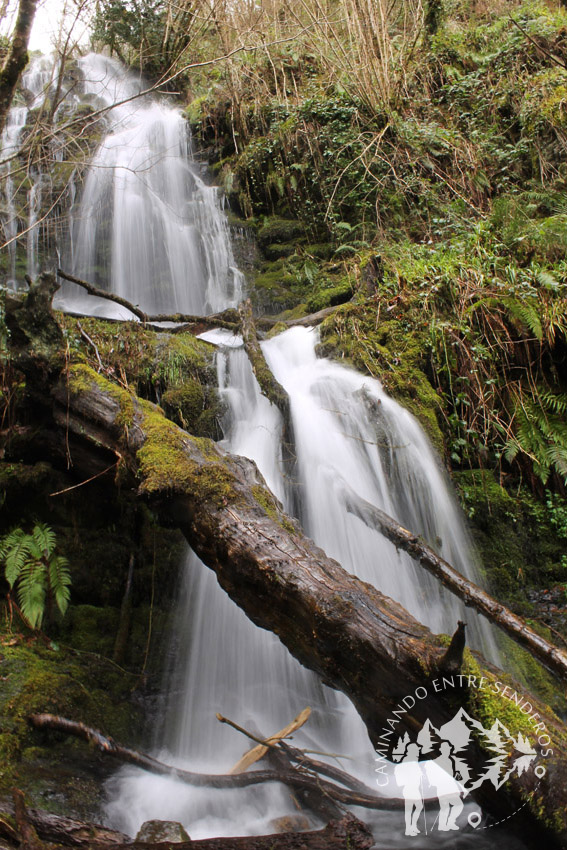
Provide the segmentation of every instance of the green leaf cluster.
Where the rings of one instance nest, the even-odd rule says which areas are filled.
[[[0,560],[4,562],[6,580],[11,590],[16,588],[18,603],[23,617],[31,628],[36,629],[40,628],[46,611],[54,603],[63,615],[69,604],[71,579],[67,559],[56,552],[56,535],[45,523],[37,523],[31,533],[27,533],[21,528],[14,529],[0,540]]]

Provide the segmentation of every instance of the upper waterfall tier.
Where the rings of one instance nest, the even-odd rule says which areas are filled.
[[[218,189],[204,183],[193,160],[187,123],[178,109],[142,93],[142,83],[114,60],[94,53],[79,60],[83,92],[80,99],[102,112],[105,132],[89,166],[79,201],[72,209],[70,264],[74,273],[139,305],[148,312],[214,312],[238,302],[242,277],[234,265],[225,217],[222,212]],[[92,310],[92,302],[68,288],[64,294],[66,306]]]

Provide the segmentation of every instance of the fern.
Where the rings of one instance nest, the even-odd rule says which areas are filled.
[[[67,559],[55,553],[56,547],[56,536],[52,529],[41,523],[36,525],[29,535],[20,528],[15,529],[0,540],[0,560],[4,561],[6,578],[11,590],[16,588],[18,602],[23,618],[31,628],[36,629],[41,626],[45,613],[47,602],[54,601],[60,612],[64,614],[69,604],[71,578]]]
[[[567,394],[555,394],[548,390],[541,390],[539,393],[539,398],[544,408],[558,414],[567,414]]]
[[[0,558],[5,561],[5,577],[11,589],[17,580],[27,560],[30,556],[31,542],[30,536],[25,534],[23,530],[18,528],[9,533],[0,543]]]
[[[40,523],[33,528],[32,537],[34,542],[42,552],[44,557],[49,558],[54,552],[56,545],[56,534],[46,524]]]
[[[44,615],[46,596],[46,572],[44,566],[40,561],[27,562],[19,576],[18,589],[18,603],[24,617],[32,628],[38,628],[41,624]]]
[[[543,329],[539,312],[539,304],[537,300],[533,299],[527,300],[522,300],[512,297],[503,298],[503,303],[507,310],[510,317],[518,321],[531,332],[533,336],[541,342],[543,338]]]
[[[67,609],[70,597],[70,590],[71,578],[67,559],[62,556],[55,556],[51,558],[49,565],[49,584],[58,608],[63,615]]]
[[[558,292],[562,289],[562,285],[550,274],[544,271],[539,271],[536,275],[536,279],[539,284],[544,288],[554,293]]]
[[[567,395],[558,395],[546,390],[540,390],[525,397],[520,388],[516,391],[514,415],[513,420],[515,424],[514,434],[509,437],[504,448],[504,458],[511,463],[515,460],[520,452],[529,457],[533,465],[534,472],[545,485],[553,470],[567,481],[567,422],[564,415],[567,410]]]

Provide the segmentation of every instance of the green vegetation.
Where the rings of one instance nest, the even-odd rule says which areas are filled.
[[[258,310],[308,312],[349,301],[322,328],[322,352],[344,358],[382,379],[388,389],[420,417],[454,469],[482,468],[526,482],[540,498],[545,487],[561,493],[567,478],[566,385],[563,367],[567,343],[567,223],[565,154],[567,70],[561,56],[567,32],[567,11],[554,3],[514,2],[505,14],[497,3],[475,10],[460,0],[427,8],[423,36],[416,36],[411,57],[404,54],[405,46],[392,45],[366,2],[344,2],[345,19],[324,39],[317,26],[308,46],[299,34],[292,48],[273,46],[268,57],[260,53],[238,58],[197,87],[188,112],[196,137],[206,151],[235,208],[255,224],[262,256],[251,294]],[[398,18],[390,30],[402,41],[409,32]],[[364,50],[368,60],[363,69],[353,60]],[[341,59],[334,47],[342,37],[346,46]],[[372,49],[373,36],[387,51]],[[261,22],[269,32],[269,14]],[[359,28],[361,14],[369,26]]]
[[[70,596],[69,586],[71,582],[67,559],[56,552],[56,535],[46,524],[38,523],[29,534],[20,528],[14,529],[0,540],[0,558],[5,564],[5,578],[11,590],[16,587],[20,611],[26,623],[33,629],[40,628],[47,608],[48,614],[54,602],[62,615],[67,609]]]

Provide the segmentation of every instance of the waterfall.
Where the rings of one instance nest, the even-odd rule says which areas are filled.
[[[289,510],[292,504],[301,504],[301,520],[308,534],[344,567],[392,596],[435,631],[452,632],[464,609],[380,534],[367,528],[346,510],[345,495],[347,486],[429,540],[441,554],[472,578],[474,573],[467,536],[448,483],[431,446],[413,416],[386,395],[379,382],[314,354],[318,331],[295,327],[262,344],[272,372],[289,393],[297,458],[291,482],[281,450],[282,421],[279,412],[261,395],[240,339],[220,330],[203,334],[218,345],[218,385],[228,408],[224,447],[255,460],[270,487]],[[192,553],[187,560],[176,626],[178,661],[169,682],[170,699],[163,722],[158,754],[163,760],[204,772],[225,772],[237,761],[246,745],[234,731],[217,723],[216,711],[261,734],[274,733],[308,705],[314,710],[306,727],[294,735],[294,744],[324,752],[345,754],[344,769],[373,784],[373,752],[361,720],[345,696],[329,689],[290,656],[275,636],[256,628],[218,586],[215,576]],[[293,811],[284,793],[268,788],[226,793],[206,793],[126,767],[111,781],[107,814],[112,824],[133,834],[144,819],[166,817],[183,822],[194,839],[214,835],[254,834],[273,830],[273,818]],[[472,641],[493,659],[496,651],[489,630],[479,619],[466,612]],[[378,825],[382,833],[391,816],[382,814]],[[393,840],[399,827],[395,818],[387,840]]]
[[[40,107],[51,85],[55,69],[53,56],[39,56],[32,59],[29,66],[23,74],[16,102],[9,111],[0,142],[0,158],[6,161],[0,170],[3,186],[2,190],[4,205],[0,217],[8,254],[8,265],[6,269],[6,284],[14,289],[17,285],[18,236],[22,229],[27,233],[25,258],[25,272],[35,277],[38,270],[38,256],[39,234],[38,218],[42,196],[41,189],[43,176],[32,164],[25,174],[17,163],[15,169],[13,158],[19,149],[27,125],[36,109]],[[23,208],[18,210],[18,197],[22,184],[29,183]],[[27,208],[27,218],[23,214]]]
[[[143,84],[115,60],[90,53],[78,61],[82,82],[82,101],[103,112],[106,130],[88,168],[79,202],[73,206],[71,241],[69,253],[74,274],[120,295],[151,313],[211,313],[239,302],[243,276],[234,266],[226,219],[222,212],[217,188],[206,185],[192,156],[187,124],[180,111],[161,101],[141,95]],[[97,314],[130,315],[127,311],[100,300],[93,310],[93,300],[71,285],[66,285],[61,302],[67,309],[86,310]]]
[[[316,355],[317,331],[295,327],[262,344],[270,368],[289,394],[296,454],[292,469],[281,451],[282,416],[261,394],[239,338],[219,330],[205,335],[218,346],[218,388],[226,403],[224,447],[254,459],[272,490],[291,513],[295,509],[308,534],[347,569],[396,599],[435,631],[453,632],[463,608],[395,547],[346,510],[345,493],[348,486],[422,536],[462,573],[474,577],[469,541],[440,464],[416,420],[385,393],[379,381]],[[234,265],[227,224],[218,190],[206,184],[192,155],[186,123],[180,111],[142,93],[142,83],[112,59],[91,54],[78,61],[81,90],[75,97],[104,115],[102,136],[71,206],[68,257],[76,274],[120,294],[150,312],[213,312],[239,302],[243,278]],[[346,697],[324,685],[290,656],[277,637],[254,626],[218,585],[214,574],[189,552],[175,620],[176,661],[167,681],[168,696],[153,752],[165,761],[203,772],[227,772],[247,747],[245,739],[216,720],[216,711],[261,734],[275,733],[309,704],[313,715],[294,739],[295,745],[342,756],[345,769],[372,784],[375,757],[363,724]],[[273,784],[237,791],[197,789],[125,766],[108,783],[107,821],[134,835],[143,821],[154,818],[180,820],[195,839],[212,835],[258,834],[274,831],[273,818],[295,812],[286,789]],[[93,303],[70,285],[61,292],[60,306],[101,314],[122,312],[105,302]],[[363,814],[378,825],[381,847],[400,846],[399,814]],[[494,660],[496,648],[487,628],[467,612],[471,640]],[[13,145],[26,117],[22,112],[6,130]],[[489,839],[475,837],[475,846],[484,847]]]

